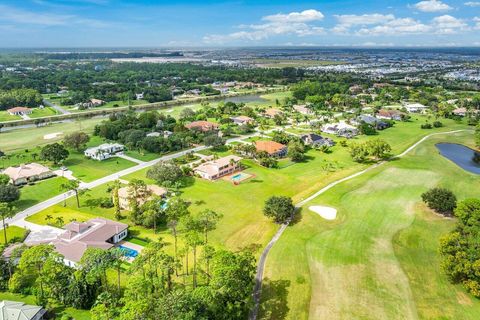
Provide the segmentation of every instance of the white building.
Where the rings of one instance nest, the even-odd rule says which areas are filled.
[[[205,179],[210,180],[215,180],[221,177],[232,173],[236,171],[239,167],[239,162],[242,158],[234,155],[231,155],[215,160],[204,163],[194,169],[194,173]]]
[[[84,153],[86,157],[88,157],[92,159],[101,161],[110,158],[115,154],[124,150],[124,146],[120,144],[116,143],[111,144],[105,143],[106,144],[99,145],[99,146],[86,149]]]
[[[405,104],[404,106],[409,113],[424,113],[429,107],[419,103],[407,103],[409,104]]]

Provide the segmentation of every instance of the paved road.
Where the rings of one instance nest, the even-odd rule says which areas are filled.
[[[91,189],[106,183],[109,183],[122,177],[152,166],[161,161],[168,161],[183,156],[188,153],[193,152],[198,152],[209,148],[204,145],[161,157],[157,159],[147,162],[143,162],[139,164],[88,183],[81,182],[80,187],[84,189]],[[49,207],[59,203],[75,195],[74,192],[70,191],[58,195],[28,208],[18,213],[13,217],[6,220],[6,224],[13,224],[29,216],[39,212]],[[260,133],[256,132],[252,134],[234,138],[227,140],[227,144],[233,142],[259,135]],[[3,229],[3,225],[0,225],[0,230]]]
[[[49,101],[44,99],[43,102],[45,105],[53,108],[59,112],[59,113],[64,114],[70,114],[72,113],[55,104]]]
[[[433,133],[426,136],[419,140],[400,154],[389,159],[375,164],[363,170],[341,179],[334,181],[307,198],[301,201],[295,205],[296,210],[297,210],[304,205],[335,186],[345,181],[350,180],[366,173],[382,165],[395,158],[400,158],[406,155],[420,144],[432,136],[439,135],[452,134],[465,131],[473,131],[466,129],[464,130],[458,130],[445,132]],[[290,221],[281,225],[280,229],[275,234],[263,251],[258,262],[255,280],[254,293],[253,291],[254,306],[249,316],[249,320],[256,320],[257,318],[260,303],[262,284],[264,270],[267,257],[271,249],[284,232]]]

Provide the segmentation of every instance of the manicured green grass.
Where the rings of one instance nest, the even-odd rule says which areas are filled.
[[[158,158],[162,156],[163,155],[148,152],[132,150],[128,150],[124,152],[125,154],[126,155],[142,161],[150,161]]]
[[[32,114],[29,115],[30,118],[37,118],[50,116],[58,114],[58,113],[54,108],[48,107],[46,107],[42,109],[38,108],[34,108],[32,111]]]
[[[9,226],[6,228],[7,238],[7,243],[20,242],[25,238],[27,230],[24,229],[16,226]],[[5,244],[4,229],[0,230],[0,244]]]
[[[450,284],[439,268],[438,237],[452,228],[453,221],[440,218],[426,209],[421,203],[420,194],[430,187],[440,185],[453,189],[460,199],[480,196],[480,181],[477,176],[467,173],[438,154],[433,144],[440,141],[471,142],[471,134],[461,133],[454,136],[442,136],[429,139],[403,159],[393,161],[366,174],[338,185],[303,206],[299,219],[287,229],[270,253],[264,275],[265,284],[262,296],[261,319],[305,319],[309,318],[350,319],[366,318],[371,319],[477,319],[480,315],[480,302],[467,294],[461,287]],[[327,205],[335,208],[339,211],[336,220],[328,221],[307,209],[312,205]]]
[[[63,192],[60,188],[60,186],[62,183],[67,181],[67,179],[62,177],[54,177],[44,180],[38,181],[33,185],[27,185],[23,186],[20,190],[20,199],[13,203],[17,211],[21,211],[27,208],[46,200],[59,194]]]
[[[77,120],[71,122],[57,123],[36,128],[17,129],[0,133],[0,150],[7,153],[21,150],[22,151],[26,149],[35,149],[39,146],[41,146],[63,140],[63,136],[48,140],[44,139],[44,135],[60,132],[66,134],[77,131],[81,131],[89,133],[93,133],[94,126],[104,120],[100,118],[93,118],[95,119]]]
[[[90,311],[86,310],[80,310],[72,308],[54,308],[53,312],[59,319],[62,315],[66,315],[76,320],[91,320]],[[32,295],[24,295],[7,292],[0,291],[0,301],[4,300],[17,301],[23,302],[32,305],[36,305],[36,298]]]
[[[0,122],[11,121],[15,120],[19,120],[22,118],[20,117],[15,115],[11,115],[6,111],[0,111]]]
[[[121,158],[115,157],[101,161],[94,160],[87,158],[82,154],[74,152],[71,152],[69,158],[63,163],[67,168],[72,171],[75,177],[85,182],[90,182],[122,170],[136,165],[136,163]]]

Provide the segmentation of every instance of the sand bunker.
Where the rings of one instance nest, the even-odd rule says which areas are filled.
[[[333,220],[336,218],[337,210],[334,208],[323,206],[310,206],[309,209],[310,210],[318,214],[325,219],[329,220]]]
[[[44,135],[44,140],[47,140],[54,139],[63,134],[63,132],[55,132],[57,133],[53,133]]]

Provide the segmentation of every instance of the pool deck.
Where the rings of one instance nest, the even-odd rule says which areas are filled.
[[[252,178],[256,176],[255,175],[238,170],[228,175],[221,177],[221,179],[225,180],[225,181],[233,183],[234,182],[233,177],[237,175],[242,175],[242,177],[243,178],[234,180],[238,183],[240,183],[244,181]]]
[[[137,251],[140,254],[144,247],[127,241],[122,241],[124,240],[120,241],[118,245],[120,246],[120,245],[127,248]]]

